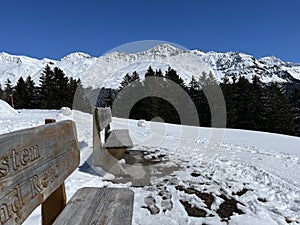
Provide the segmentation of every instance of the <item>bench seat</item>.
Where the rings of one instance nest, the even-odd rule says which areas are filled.
[[[57,218],[53,224],[54,225],[113,225],[117,225],[132,224],[133,205],[134,193],[131,189],[117,188],[82,188],[77,191],[70,200],[64,209]]]
[[[131,139],[129,135],[129,131],[125,129],[121,129],[119,130],[114,130],[110,132],[108,137],[106,141],[103,146],[110,154],[118,160],[122,159],[124,155],[126,150],[133,147],[133,144]]]
[[[98,166],[103,168],[106,171],[115,175],[125,175],[126,172],[120,163],[120,159],[122,159],[127,149],[133,147],[133,144],[127,129],[110,130],[110,124],[112,121],[112,116],[111,109],[108,107],[105,108],[95,108],[93,118],[93,162],[94,166]]]
[[[104,146],[106,149],[117,148],[131,148],[133,147],[133,143],[129,135],[129,131],[126,129],[118,129],[120,130],[115,130],[111,131],[105,143],[104,142]]]

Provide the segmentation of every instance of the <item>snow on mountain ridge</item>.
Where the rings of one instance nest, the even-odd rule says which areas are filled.
[[[160,44],[150,49],[136,53],[116,52],[111,52],[99,57],[93,57],[88,54],[81,52],[72,53],[57,61],[49,59],[39,60],[24,56],[15,56],[4,53],[0,53],[0,83],[4,84],[8,77],[14,85],[21,76],[25,77],[31,75],[37,84],[38,79],[42,71],[48,62],[52,68],[56,66],[62,69],[67,75],[76,78],[81,78],[84,86],[96,88],[102,86],[117,87],[125,74],[133,72],[135,70],[142,76],[150,65],[155,69],[160,69],[164,72],[168,66],[174,67],[187,83],[194,76],[200,76],[204,69],[213,70],[219,82],[223,76],[227,75],[228,77],[237,76],[244,76],[250,79],[255,75],[259,75],[263,82],[277,81],[285,83],[288,82],[300,82],[300,64],[287,63],[273,56],[257,59],[250,55],[239,52],[227,52],[225,53],[211,52],[206,53],[199,50],[188,50],[180,49],[169,44]]]
[[[66,60],[72,58],[92,58],[92,56],[86,53],[82,52],[73,52],[75,53],[71,53],[61,59],[62,60]]]

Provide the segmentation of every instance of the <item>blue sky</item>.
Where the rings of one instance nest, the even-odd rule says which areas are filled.
[[[196,0],[184,1],[176,0],[128,1],[72,0],[29,0],[23,1],[12,0],[0,2],[0,50],[11,54],[26,55],[40,59],[46,57],[54,59],[58,59],[72,52],[80,51],[85,52],[93,56],[99,56],[120,45],[130,42],[145,40],[161,40],[175,43],[190,49],[197,49],[205,51],[216,51],[220,52],[237,51],[248,53],[258,58],[269,55],[274,55],[286,61],[300,62],[300,0],[254,0],[250,1],[210,0]]]

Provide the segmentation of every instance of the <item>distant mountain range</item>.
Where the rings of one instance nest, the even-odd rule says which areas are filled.
[[[100,87],[105,87],[117,88],[125,74],[136,71],[143,76],[150,64],[154,70],[160,69],[164,72],[169,66],[176,70],[181,77],[188,83],[192,76],[198,77],[205,71],[212,70],[219,81],[226,75],[230,78],[233,76],[244,76],[250,79],[255,75],[259,75],[264,83],[275,81],[282,83],[293,84],[293,83],[300,84],[300,63],[293,63],[285,62],[273,56],[257,59],[250,55],[238,52],[228,52],[224,53],[212,52],[203,52],[199,50],[184,50],[176,48],[168,44],[161,44],[145,51],[132,54],[121,52],[114,52],[108,53],[100,57],[93,57],[85,53],[78,52],[70,54],[60,60],[44,59],[40,60],[24,56],[16,56],[5,53],[0,53],[0,82],[3,86],[8,77],[14,85],[20,77],[26,78],[29,74],[37,84],[44,67],[48,64],[52,67],[59,67],[65,72],[67,76],[75,78],[81,78],[82,82],[85,87],[99,88]]]

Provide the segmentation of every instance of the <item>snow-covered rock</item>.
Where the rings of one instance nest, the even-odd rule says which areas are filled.
[[[72,114],[72,110],[68,107],[62,107],[61,110],[60,110],[63,116],[71,116]]]

